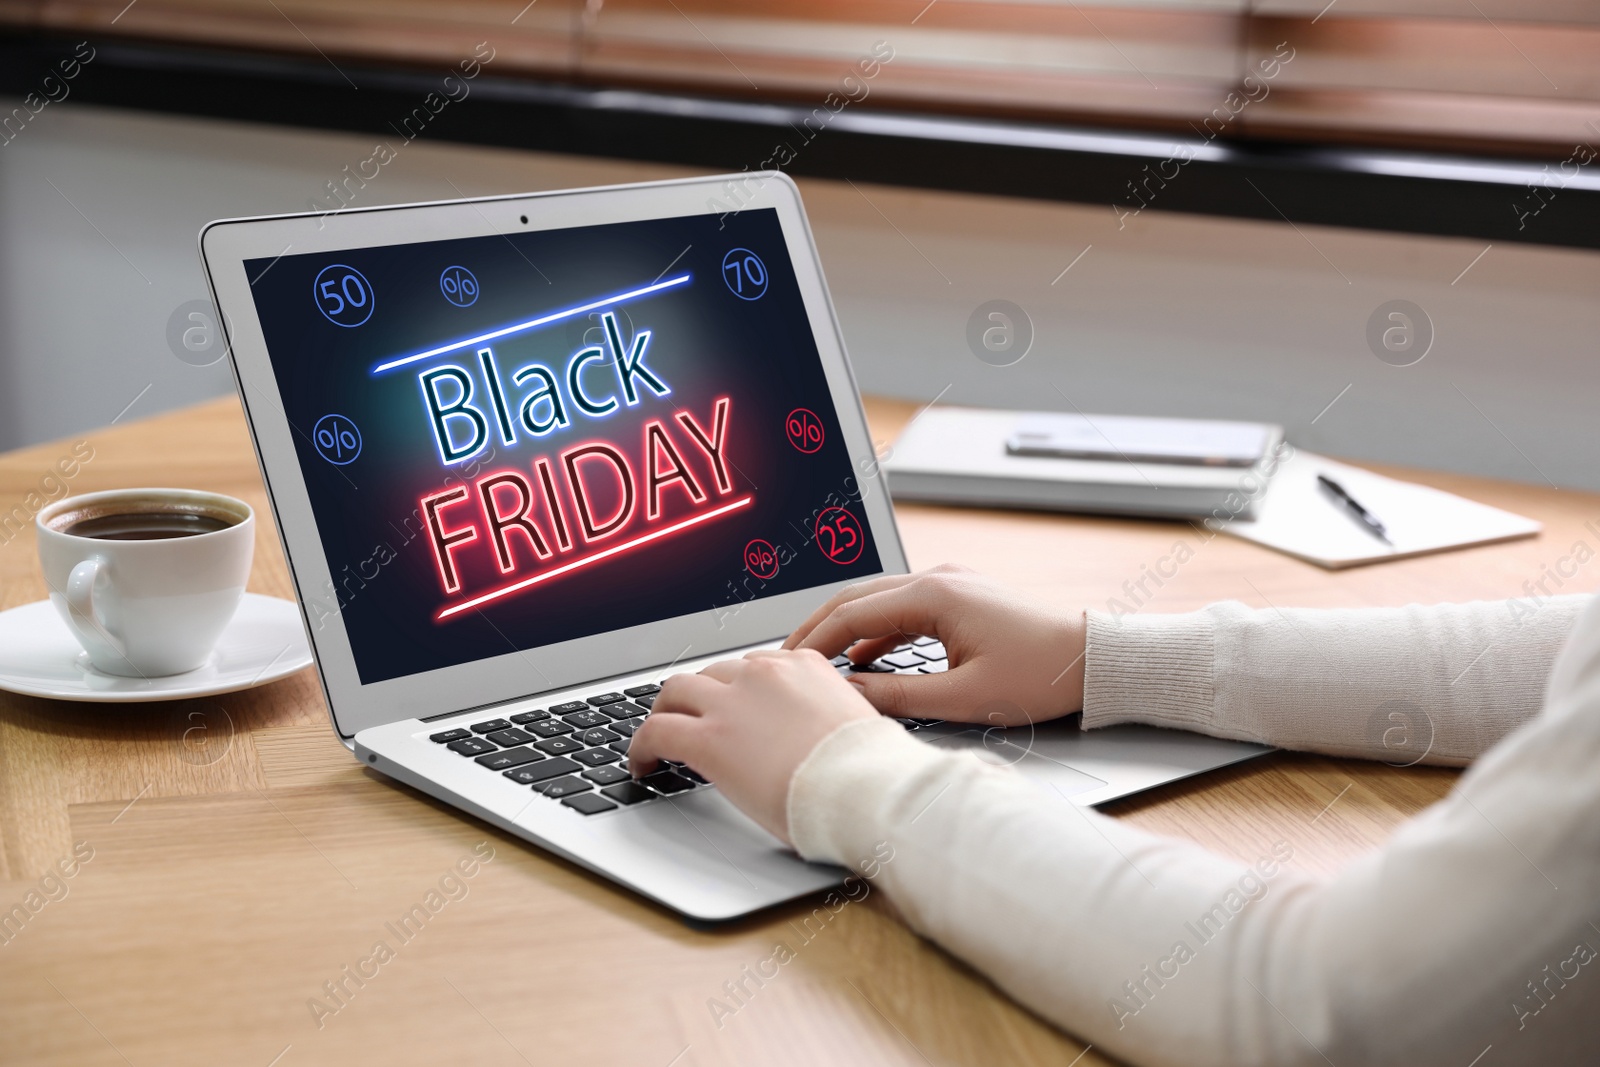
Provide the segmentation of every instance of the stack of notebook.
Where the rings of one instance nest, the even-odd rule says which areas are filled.
[[[1275,468],[1283,438],[1281,427],[1255,423],[1005,411],[937,406],[924,412],[904,431],[884,465],[892,494],[899,500],[1179,518],[1252,517]]]
[[[1331,569],[1537,535],[1542,527],[1537,521],[1425,486],[1394,479],[1293,448],[1275,425],[1223,421],[1001,411],[950,407],[926,410],[908,426],[884,464],[896,500],[1187,519]],[[1329,492],[1318,476],[1339,485],[1345,497]]]

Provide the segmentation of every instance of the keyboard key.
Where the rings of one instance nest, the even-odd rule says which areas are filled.
[[[504,770],[542,759],[542,755],[526,747],[509,749],[477,757],[476,762],[490,770]]]
[[[618,805],[590,792],[565,798],[560,803],[585,815],[592,815],[616,809]]]
[[[933,645],[939,643],[937,638],[926,636],[921,636],[913,640],[913,646],[919,648]]]
[[[851,665],[851,660],[847,655],[841,654],[834,657],[830,662],[836,667],[847,667]]]
[[[567,777],[537,784],[533,787],[536,791],[553,798],[566,796],[577,793],[592,790],[594,787],[592,783],[576,777]]]
[[[627,697],[634,698],[644,696],[648,696],[657,693],[660,689],[659,685],[646,683],[648,684],[626,688],[622,691]]]
[[[630,737],[644,722],[644,718],[634,718],[612,723],[609,729],[625,737]]]
[[[558,720],[551,720],[529,724],[529,730],[540,737],[549,738],[572,733],[574,728]]]
[[[534,735],[513,727],[485,735],[485,739],[493,742],[504,747],[512,747],[526,744],[534,740]]]
[[[661,770],[646,776],[640,781],[659,792],[666,794],[671,794],[688,790],[693,788],[693,782],[671,770]]]
[[[612,719],[619,720],[640,716],[647,714],[647,710],[643,707],[630,701],[623,701],[606,705],[599,709]]]
[[[897,669],[913,669],[923,666],[927,661],[918,655],[908,651],[898,652],[880,657],[879,662]]]
[[[588,704],[598,707],[602,705],[618,702],[624,699],[623,693],[607,692],[587,698]]]
[[[608,747],[612,750],[622,755],[627,756],[630,743],[630,739],[624,739],[619,741],[611,743]]]
[[[912,646],[909,642],[897,645],[892,651],[895,652],[901,652],[909,650]]]
[[[562,716],[563,721],[579,729],[586,729],[606,725],[613,720],[601,712],[590,709]]]
[[[652,708],[658,696],[651,695],[647,696],[636,697],[634,702],[648,710]]]
[[[942,724],[945,720],[922,717],[920,718],[913,718],[909,720],[921,727],[933,726]]]
[[[579,762],[592,767],[618,762],[623,756],[607,748],[601,748],[592,748],[576,754],[573,758]]]
[[[584,746],[579,742],[569,737],[553,737],[534,743],[536,748],[551,755],[561,755],[582,750]]]
[[[943,644],[935,643],[926,647],[914,649],[915,654],[928,661],[944,661],[947,657]]]
[[[519,725],[524,725],[549,719],[551,717],[550,712],[540,709],[536,709],[510,716],[510,721]]]
[[[589,706],[581,701],[569,701],[553,705],[549,708],[553,714],[560,715],[584,710]]]
[[[630,805],[655,798],[657,794],[633,781],[626,781],[604,787],[599,791],[605,796],[625,805]]]
[[[709,784],[708,780],[692,769],[685,766],[678,766],[676,769],[678,773],[698,784],[704,785]]]
[[[437,743],[445,744],[471,737],[471,733],[467,729],[458,728],[431,735],[430,740]]]
[[[485,734],[508,728],[512,725],[507,719],[498,718],[472,725],[471,730],[478,734]]]
[[[624,781],[630,780],[631,776],[625,768],[617,765],[603,765],[597,767],[593,767],[583,771],[582,776],[601,785],[609,785]]]
[[[582,770],[579,764],[563,757],[556,757],[521,766],[512,770],[505,772],[504,777],[523,785],[533,784]]]
[[[874,661],[869,663],[857,665],[852,665],[851,670],[861,673],[894,673],[895,668],[888,666],[880,661]]]
[[[450,743],[448,747],[453,751],[464,756],[477,756],[496,751],[496,747],[483,739],[474,737]]]
[[[948,670],[948,662],[942,661],[929,663],[924,665],[920,668],[920,672],[924,674],[934,674],[943,673]]]
[[[598,727],[580,732],[574,736],[585,745],[592,746],[603,745],[619,739],[620,735],[608,729]]]

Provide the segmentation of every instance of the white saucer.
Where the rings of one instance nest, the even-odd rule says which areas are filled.
[[[89,664],[88,657],[50,602],[40,601],[0,613],[0,689],[31,696],[91,702],[144,702],[209,696],[251,688],[295,673],[313,662],[297,605],[284,599],[246,593],[206,665],[184,674],[149,678],[125,678],[100,673]]]

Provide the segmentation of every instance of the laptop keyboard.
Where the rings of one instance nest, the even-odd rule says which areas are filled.
[[[506,718],[495,718],[430,735],[431,740],[520,785],[524,785],[583,814],[592,815],[699,788],[708,784],[702,777],[673,762],[636,782],[624,767],[630,738],[647,715],[660,686],[650,684],[522,712]]]
[[[897,647],[877,660],[861,665],[853,664],[844,654],[836,657],[831,661],[841,675],[858,673],[938,674],[948,670],[947,653],[942,643],[932,637],[918,637]],[[905,718],[896,720],[910,733],[925,727],[939,725],[943,720],[928,718]]]
[[[660,686],[647,684],[527,711],[432,734],[430,740],[519,785],[523,785],[582,814],[595,815],[706,787],[711,783],[683,764],[665,761],[660,769],[635,781],[625,767],[630,738],[649,715]],[[917,638],[871,663],[855,667],[842,655],[832,661],[840,673],[942,673],[947,667],[944,647],[932,638]],[[898,720],[910,731],[939,721],[927,719]]]

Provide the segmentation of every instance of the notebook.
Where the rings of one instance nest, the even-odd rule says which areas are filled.
[[[1217,525],[1222,531],[1330,569],[1336,569],[1533,536],[1543,529],[1540,522],[1423,485],[1397,480],[1302,450],[1286,457],[1251,520],[1239,520]],[[1385,544],[1317,486],[1319,472],[1335,480],[1383,524],[1393,545]]]
[[[900,436],[883,465],[895,500],[1178,518],[1203,518],[1215,515],[1251,515],[1262,486],[1270,480],[1282,439],[1281,427],[1211,420],[1153,419],[1098,415],[1068,417],[1049,413],[938,406],[920,413]],[[1030,433],[1053,427],[1059,441],[1070,436],[1060,424],[1067,417],[1083,421],[1091,432],[1082,435],[1082,455],[1118,451],[1118,458],[1071,458],[1065,455],[1016,454]],[[1253,441],[1262,459],[1253,465],[1235,466],[1209,462],[1207,456],[1237,452],[1244,440]],[[1170,450],[1169,462],[1158,459],[1161,447]],[[1130,449],[1141,458],[1124,459]]]

